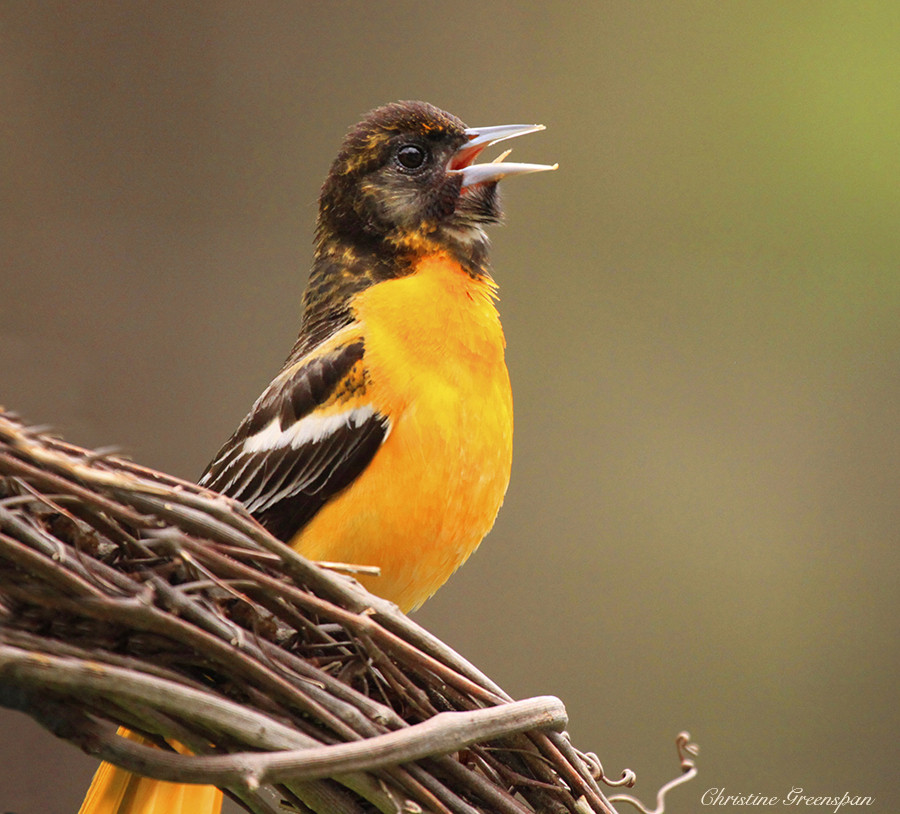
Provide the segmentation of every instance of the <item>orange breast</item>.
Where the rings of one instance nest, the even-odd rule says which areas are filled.
[[[378,565],[382,576],[361,579],[371,591],[392,600],[407,612],[425,602],[475,549],[492,526],[509,481],[512,446],[512,398],[504,356],[504,338],[493,300],[493,283],[472,278],[444,255],[422,259],[413,275],[380,283],[359,295],[354,309],[365,337],[365,364],[371,379],[366,390],[375,406],[392,420],[391,432],[367,468],[347,490],[329,501],[292,543],[311,559]]]

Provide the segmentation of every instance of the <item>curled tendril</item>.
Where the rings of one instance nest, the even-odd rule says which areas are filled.
[[[609,802],[622,802],[630,804],[643,814],[665,814],[665,796],[672,789],[693,779],[698,772],[695,761],[691,757],[699,754],[699,746],[691,741],[689,733],[683,730],[676,738],[676,746],[678,753],[682,775],[670,781],[661,787],[657,793],[656,808],[651,810],[638,800],[630,795],[617,795],[609,798]]]
[[[630,769],[623,769],[621,777],[617,780],[607,777],[599,757],[593,752],[580,752],[578,753],[594,780],[598,780],[613,788],[620,786],[625,786],[630,789],[637,780],[637,775]]]
[[[636,774],[630,769],[624,769],[620,779],[614,780],[606,776],[601,762],[596,753],[590,752],[583,753],[579,752],[580,757],[593,778],[598,781],[601,781],[611,787],[619,787],[624,786],[630,788],[636,783]]]
[[[604,770],[598,756],[593,752],[577,752],[580,757],[593,778],[598,781],[602,779],[604,775]]]

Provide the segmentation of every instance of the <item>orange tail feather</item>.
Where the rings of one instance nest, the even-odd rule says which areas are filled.
[[[220,814],[222,803],[222,793],[216,787],[170,783],[136,775],[107,763],[103,763],[96,773],[78,814]],[[121,729],[120,734],[140,742],[140,737]]]

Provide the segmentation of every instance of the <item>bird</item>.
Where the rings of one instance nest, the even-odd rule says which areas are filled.
[[[379,575],[357,575],[366,588],[410,613],[431,596],[479,545],[493,525],[507,489],[511,470],[513,422],[512,396],[485,227],[501,222],[498,182],[506,177],[554,169],[558,166],[507,162],[508,150],[491,163],[474,163],[485,148],[504,140],[545,129],[540,125],[467,126],[455,116],[422,101],[388,103],[371,111],[346,135],[320,192],[313,264],[303,297],[300,334],[281,369],[207,467],[198,484],[240,502],[271,533],[311,560],[377,566]],[[204,814],[220,810],[221,793],[213,788],[162,783],[102,764],[79,814]]]

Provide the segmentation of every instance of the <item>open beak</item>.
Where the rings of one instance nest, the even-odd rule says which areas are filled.
[[[558,164],[550,165],[515,163],[502,161],[509,154],[509,150],[492,163],[484,164],[476,164],[472,163],[485,148],[501,141],[545,129],[543,125],[502,125],[496,126],[469,128],[464,131],[469,140],[453,155],[448,172],[461,174],[463,189],[477,184],[493,182],[509,176],[557,169]]]

